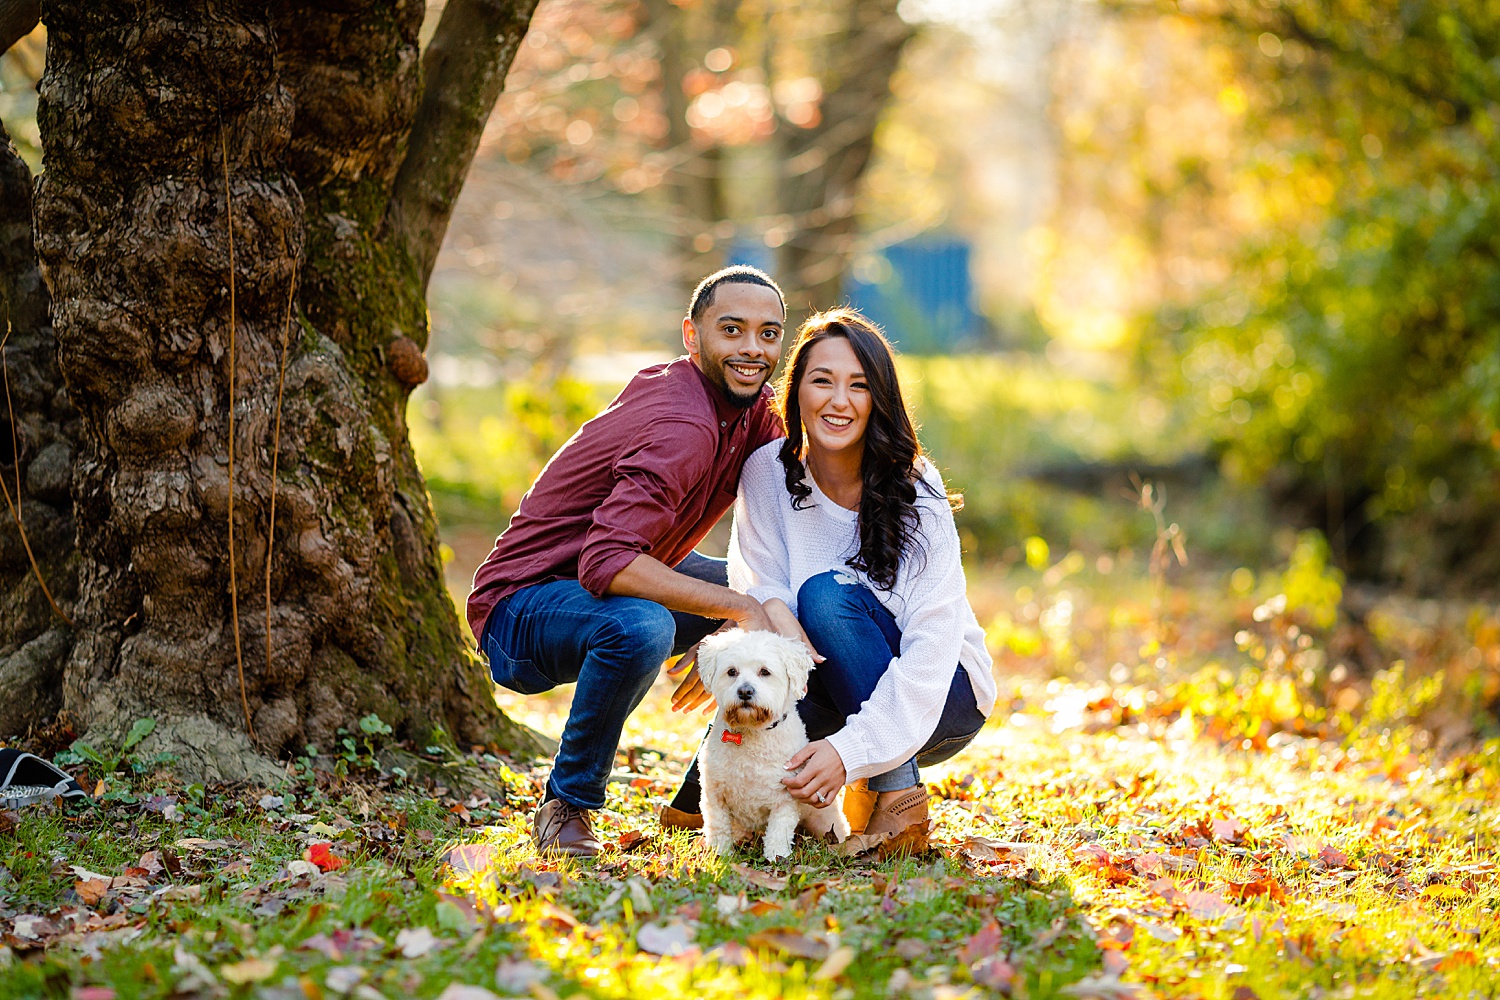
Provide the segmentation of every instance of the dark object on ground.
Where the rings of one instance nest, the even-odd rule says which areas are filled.
[[[58,768],[35,756],[12,748],[0,748],[0,809],[18,809],[24,806],[50,800],[57,797],[72,798],[86,797],[86,793],[75,780]]]

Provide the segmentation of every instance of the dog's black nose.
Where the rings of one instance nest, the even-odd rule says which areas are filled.
[[[755,692],[754,688],[749,685],[743,685],[737,689],[737,695],[742,701],[747,702],[753,700]]]

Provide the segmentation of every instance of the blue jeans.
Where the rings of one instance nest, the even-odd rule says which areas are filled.
[[[833,570],[807,579],[797,595],[797,618],[817,651],[826,658],[811,674],[807,696],[798,703],[799,714],[811,740],[823,739],[842,729],[848,717],[859,711],[900,649],[901,633],[894,619],[870,590],[858,582],[840,583],[840,574]],[[986,718],[978,708],[965,667],[957,665],[941,716],[932,735],[914,757],[889,771],[869,778],[869,788],[875,792],[894,791],[919,785],[919,766],[930,766],[955,756],[976,737]],[[700,812],[698,767],[695,757],[672,804],[685,812]]]
[[[536,694],[569,682],[577,685],[547,787],[551,795],[584,809],[601,809],[624,723],[645,696],[667,656],[685,651],[723,623],[670,610],[650,600],[618,596],[594,597],[574,578],[527,587],[499,601],[487,619],[481,644],[495,682],[521,694]],[[674,569],[692,577],[724,585],[727,579],[726,561],[692,553]]]

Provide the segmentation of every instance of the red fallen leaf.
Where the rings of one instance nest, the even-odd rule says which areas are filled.
[[[760,916],[781,910],[781,905],[773,900],[761,899],[750,905],[747,910],[753,915]]]
[[[1103,950],[1123,950],[1129,948],[1133,941],[1135,933],[1135,927],[1128,923],[1120,922],[1112,926],[1108,933],[1100,936],[1096,941],[1097,947]]]
[[[960,960],[966,965],[971,965],[979,960],[996,954],[1004,941],[998,922],[992,919],[966,941],[960,953]]]
[[[1238,843],[1242,840],[1247,829],[1241,822],[1233,818],[1213,819],[1210,825],[1214,839],[1229,843]]]
[[[1236,987],[1232,995],[1232,1000],[1260,1000],[1259,995],[1250,987],[1241,985]]]
[[[1456,950],[1441,960],[1435,967],[1435,971],[1446,972],[1459,968],[1478,964],[1479,958],[1473,950]]]
[[[1344,868],[1349,867],[1348,858],[1345,852],[1329,845],[1324,845],[1318,852],[1319,859],[1329,868]]]
[[[1129,965],[1129,960],[1122,951],[1114,950],[1104,951],[1102,958],[1102,963],[1104,971],[1107,975],[1117,979],[1126,971]]]
[[[630,830],[622,833],[619,838],[618,843],[621,850],[628,851],[650,842],[651,838],[640,830]]]
[[[333,962],[341,962],[343,958],[343,949],[339,947],[337,942],[325,933],[319,932],[305,940],[297,946],[299,950],[309,950],[319,952]]]
[[[1270,877],[1264,877],[1256,880],[1240,883],[1227,883],[1224,894],[1227,899],[1238,902],[1257,896],[1265,896],[1274,902],[1284,904],[1286,900],[1284,888],[1280,882]]]
[[[1074,848],[1074,854],[1080,862],[1087,864],[1091,867],[1097,869],[1108,867],[1112,861],[1110,853],[1100,845],[1094,844],[1084,844]]]
[[[303,854],[303,859],[318,867],[324,873],[337,870],[347,865],[347,860],[330,852],[331,844],[327,842],[319,842],[308,845]]]
[[[1167,902],[1174,905],[1185,902],[1186,897],[1171,879],[1163,877],[1154,880],[1149,883],[1148,888],[1155,894]]]
[[[821,961],[828,957],[829,949],[826,943],[806,936],[794,928],[785,927],[767,929],[748,935],[745,943],[752,948],[769,952],[779,952],[793,957],[816,961]]]
[[[1108,864],[1099,869],[1099,874],[1103,877],[1112,885],[1121,885],[1129,883],[1133,876],[1129,871],[1112,864]]]
[[[481,843],[460,844],[448,851],[443,860],[457,875],[472,875],[488,869],[493,864],[494,850],[493,845]]]

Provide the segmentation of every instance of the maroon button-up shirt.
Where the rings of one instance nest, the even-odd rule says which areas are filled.
[[[476,572],[466,614],[475,637],[481,637],[490,612],[501,599],[525,587],[560,579],[577,579],[590,592],[600,597],[616,574],[643,552],[672,567],[685,558],[733,503],[744,458],[764,444],[784,436],[783,424],[771,406],[770,387],[749,410],[732,406],[686,356],[642,370],[603,411],[582,426],[549,461],[525,496],[487,558]]]

